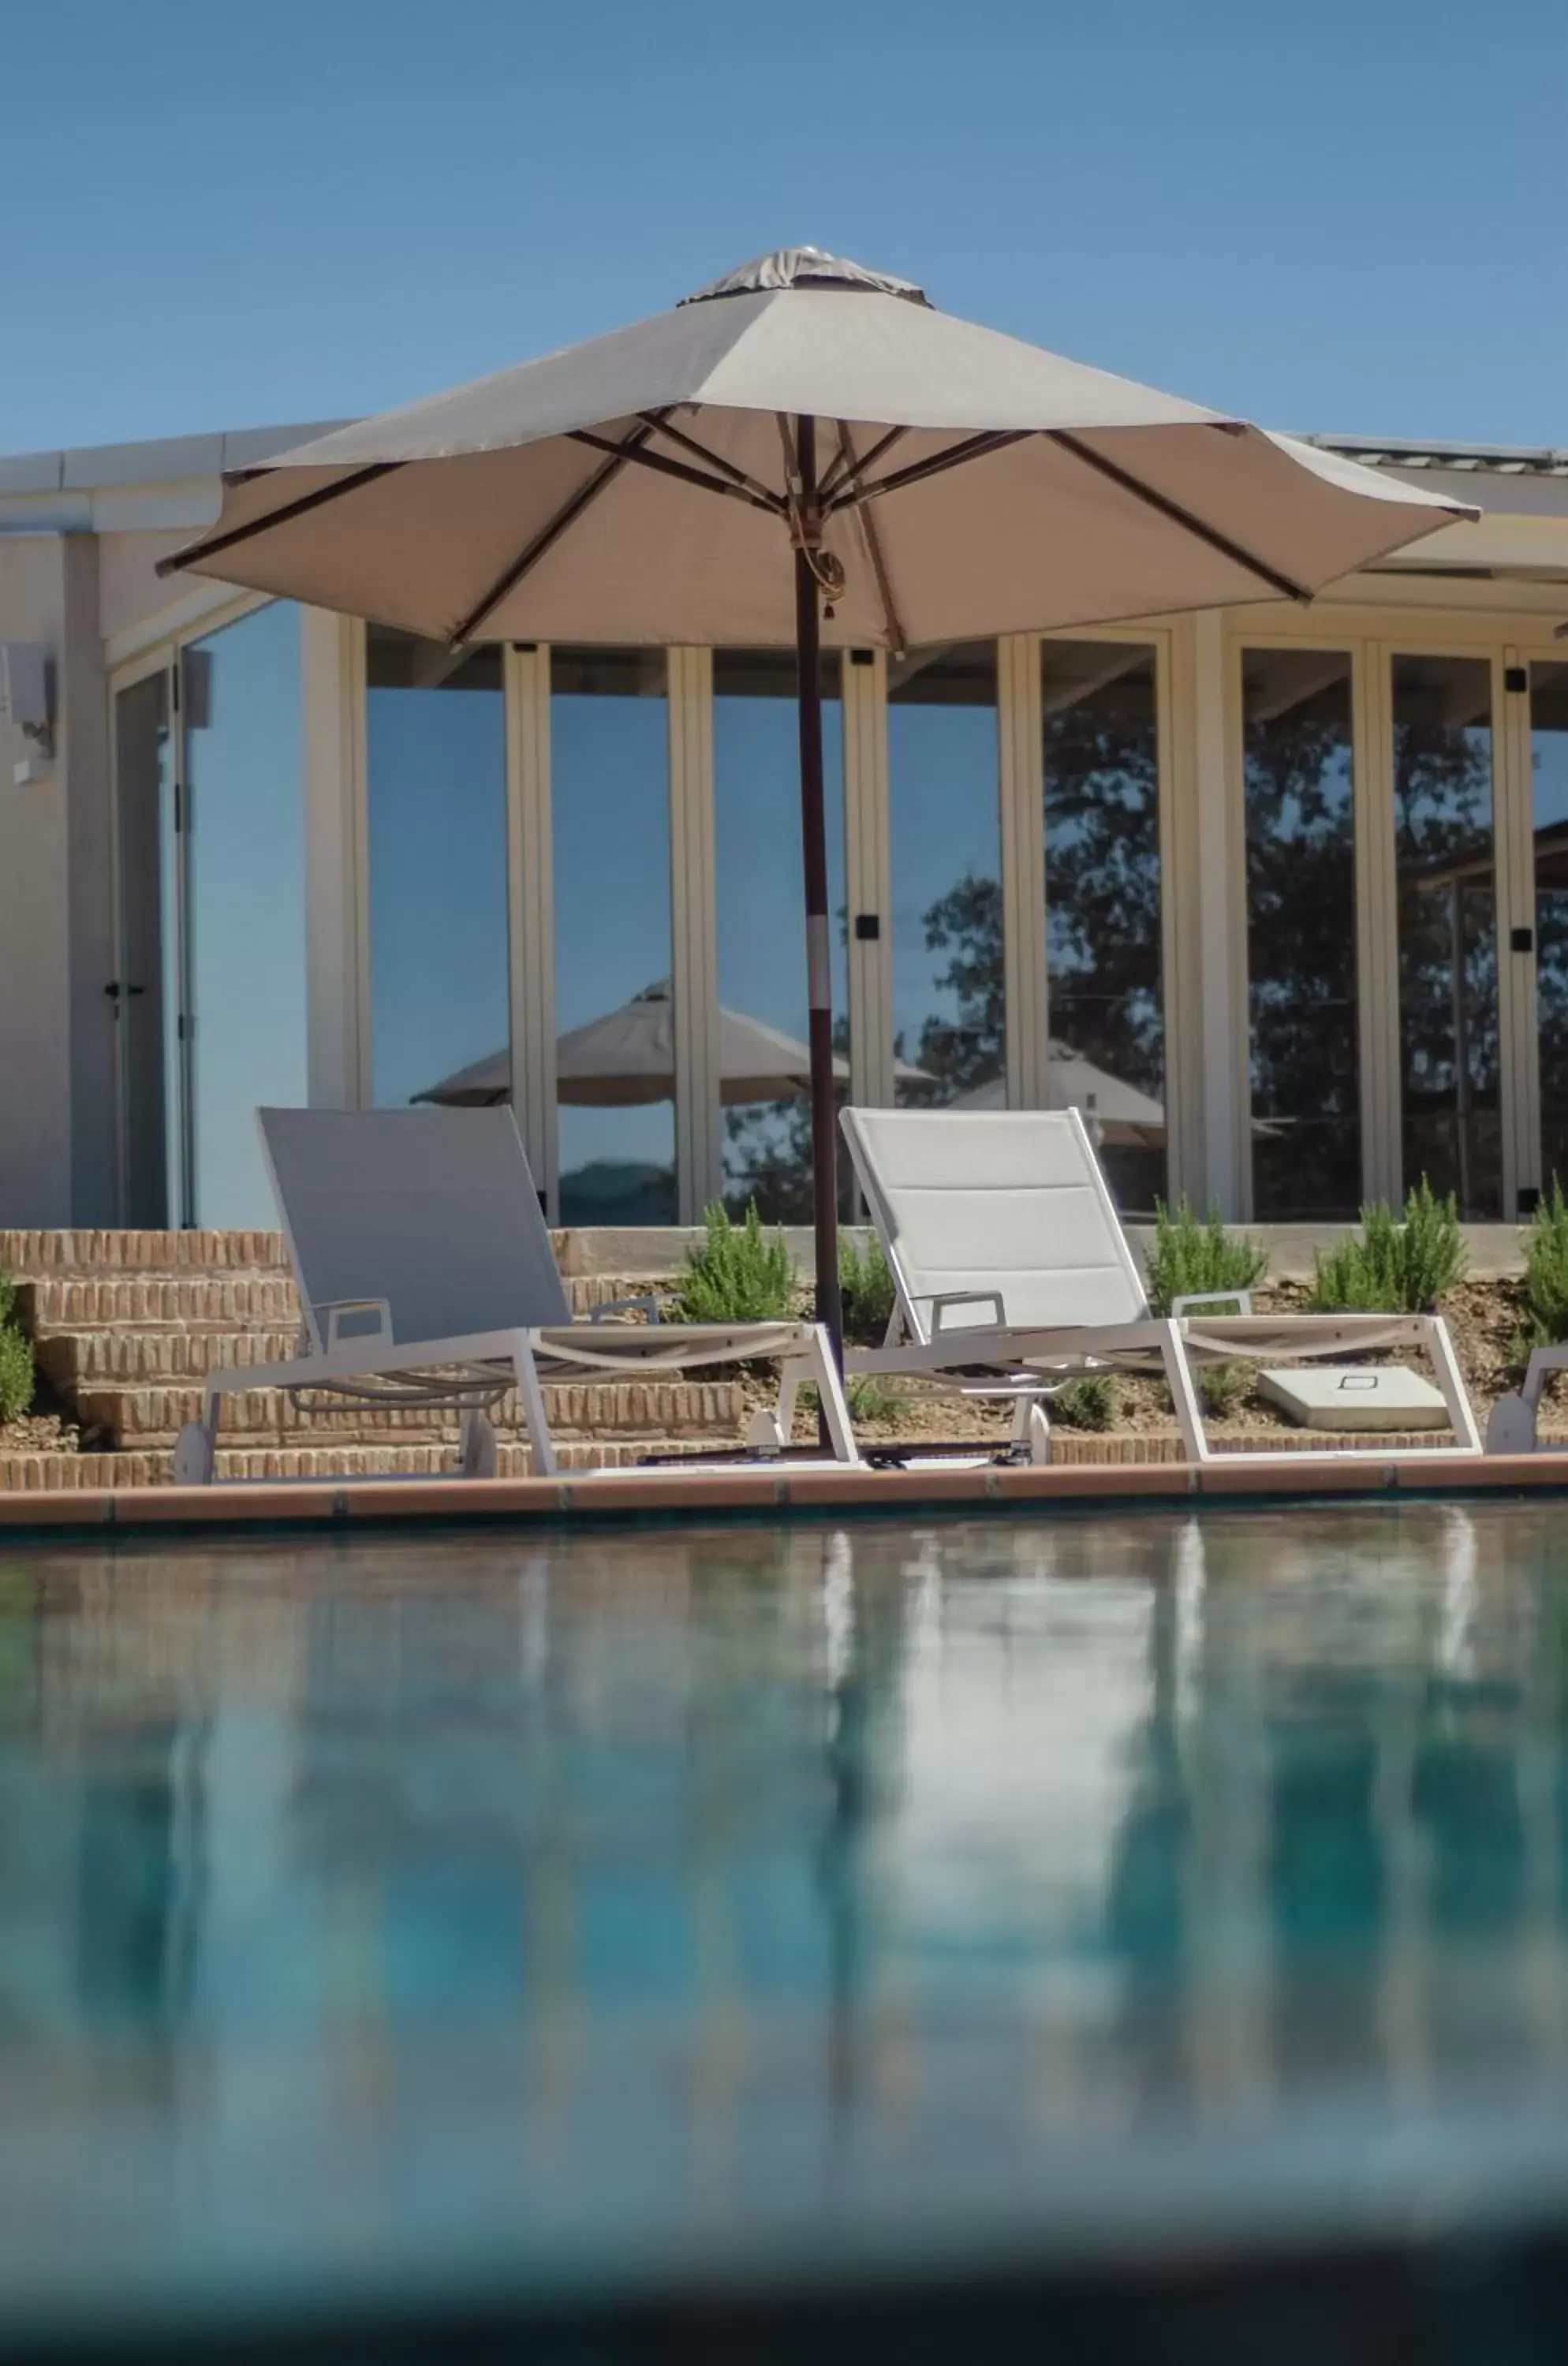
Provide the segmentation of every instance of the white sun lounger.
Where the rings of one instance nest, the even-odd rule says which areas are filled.
[[[1480,1453],[1481,1441],[1445,1324],[1433,1314],[1256,1315],[1247,1292],[1179,1301],[1169,1318],[1155,1317],[1079,1113],[849,1109],[841,1118],[863,1191],[892,1270],[897,1302],[885,1346],[847,1351],[848,1376],[911,1376],[979,1395],[1016,1401],[1015,1444],[1037,1460],[1049,1459],[1048,1395],[1066,1380],[1100,1370],[1164,1373],[1187,1452],[1195,1463],[1229,1459],[1208,1445],[1194,1382],[1195,1369],[1232,1360],[1283,1362],[1417,1346],[1428,1352],[1461,1452]],[[1291,1462],[1352,1451],[1335,1449],[1288,1450]],[[1192,1313],[1193,1305],[1239,1308],[1237,1313]]]
[[[558,1469],[541,1385],[547,1380],[591,1383],[664,1378],[690,1369],[755,1359],[776,1360],[791,1403],[801,1379],[816,1382],[838,1460],[858,1460],[843,1392],[824,1331],[804,1321],[714,1326],[662,1324],[653,1300],[622,1301],[574,1322],[512,1110],[501,1109],[361,1110],[259,1110],[262,1143],[301,1301],[300,1353],[283,1364],[226,1368],[207,1379],[201,1422],[186,1425],[175,1449],[175,1480],[206,1484],[213,1476],[222,1397],[236,1391],[274,1388],[377,1409],[445,1408],[463,1414],[462,1471],[471,1477],[493,1472],[496,1443],[488,1414],[514,1384],[538,1474]],[[600,1319],[636,1306],[650,1318],[639,1323]]]

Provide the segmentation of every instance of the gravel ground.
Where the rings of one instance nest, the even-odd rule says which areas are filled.
[[[74,1453],[80,1449],[80,1432],[55,1414],[34,1413],[0,1425],[0,1453]]]
[[[1524,1358],[1521,1342],[1527,1318],[1521,1281],[1488,1280],[1461,1283],[1445,1300],[1442,1307],[1483,1434],[1492,1402],[1519,1382]],[[896,1443],[950,1442],[999,1443],[1010,1429],[1012,1408],[894,1381],[886,1391],[897,1401],[897,1412],[875,1416],[865,1406],[857,1407],[857,1431],[869,1441]],[[1106,1437],[1176,1435],[1175,1418],[1164,1380],[1116,1376],[1116,1412]],[[1224,1415],[1208,1419],[1209,1435],[1217,1442],[1296,1428],[1252,1386],[1247,1385]],[[1306,1285],[1281,1283],[1257,1292],[1258,1311],[1304,1312],[1308,1294]],[[1550,1384],[1542,1421],[1542,1434],[1568,1430],[1568,1374]],[[802,1445],[815,1438],[815,1421],[808,1407],[797,1412],[793,1440]],[[761,1376],[746,1387],[748,1406],[773,1402],[772,1383]],[[1061,1407],[1052,1416],[1060,1427],[1075,1426]],[[1417,1369],[1427,1370],[1418,1354],[1410,1359]],[[1393,1361],[1394,1358],[1368,1358],[1368,1362]],[[1552,1386],[1562,1391],[1554,1403]]]

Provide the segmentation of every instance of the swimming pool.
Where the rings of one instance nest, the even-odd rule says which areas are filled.
[[[701,1529],[0,1550],[0,2356],[49,2329],[84,2344],[355,2319],[581,2318],[592,2356],[641,2309],[704,2295],[726,2356],[750,2293],[1020,2291],[1038,2278],[1217,2279],[1318,2246],[1432,2244],[1472,2294],[1568,2209],[1568,1538],[1557,1504],[1486,1503]]]

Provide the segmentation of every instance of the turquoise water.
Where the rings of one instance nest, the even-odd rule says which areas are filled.
[[[275,2312],[391,2293],[632,2291],[690,2279],[1049,2258],[1497,2228],[1568,2201],[1568,1527],[1558,1505],[1402,1505],[1245,1514],[581,1535],[225,1543],[221,1548],[0,1552],[0,2326],[224,2305]]]

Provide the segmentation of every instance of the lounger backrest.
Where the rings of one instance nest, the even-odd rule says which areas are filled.
[[[414,1344],[500,1330],[570,1322],[570,1308],[511,1108],[491,1109],[417,1109],[353,1111],[269,1109],[256,1113],[276,1201],[306,1311],[353,1298],[388,1301],[395,1342]],[[324,1345],[325,1319],[310,1327],[316,1346]]]
[[[1146,1297],[1078,1111],[1046,1112],[846,1109],[841,1120],[864,1194],[892,1268],[901,1313],[911,1336],[925,1342],[934,1334],[933,1300],[954,1291],[997,1292],[1009,1326],[1108,1324],[1140,1320],[1147,1313]],[[995,1308],[978,1303],[942,1314],[942,1327],[993,1324]]]

